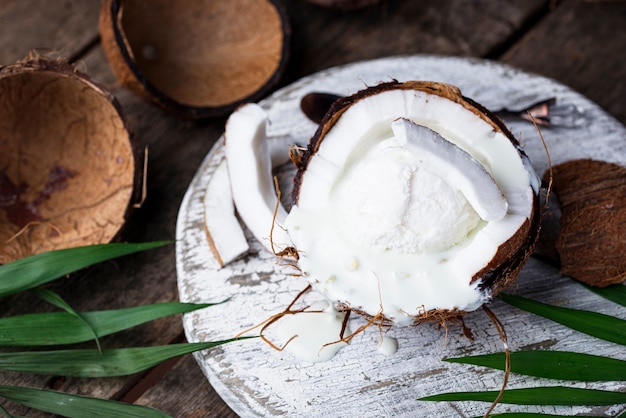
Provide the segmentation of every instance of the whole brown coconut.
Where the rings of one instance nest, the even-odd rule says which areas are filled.
[[[290,29],[285,12],[276,0],[249,0],[227,1],[213,0],[153,1],[131,0],[103,0],[100,13],[99,26],[104,51],[116,75],[123,84],[142,97],[184,118],[197,119],[221,116],[229,113],[240,103],[258,100],[276,85],[286,66],[290,36]]]
[[[608,162],[586,159],[565,162],[553,167],[553,183],[561,208],[560,229],[555,245],[560,261],[562,273],[593,286],[602,287],[623,282],[626,278],[626,259],[623,255],[626,251],[626,209],[624,205],[626,201],[626,167]]]
[[[374,86],[334,102],[297,164],[292,199],[294,204],[284,224],[299,254],[298,264],[314,288],[340,307],[402,325],[429,320],[441,321],[478,308],[514,282],[533,249],[539,230],[539,180],[518,142],[499,119],[451,85],[422,81],[392,82]]]
[[[129,132],[122,117],[118,103],[111,94],[67,63],[36,57],[0,68],[0,183],[0,263],[5,263],[27,256],[46,251],[91,244],[106,243],[112,240],[124,223],[135,185],[135,158]]]

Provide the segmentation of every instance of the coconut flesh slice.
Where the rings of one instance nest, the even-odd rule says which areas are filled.
[[[226,161],[222,160],[214,172],[206,188],[204,202],[204,218],[207,237],[210,247],[218,263],[222,267],[245,253],[249,250],[248,242],[236,216],[228,175]]]
[[[479,216],[486,221],[501,219],[505,216],[508,208],[507,202],[495,181],[481,164],[469,154],[431,129],[416,124],[405,118],[400,118],[390,124],[398,146],[403,147],[413,155],[419,155],[419,164],[425,170],[435,173],[443,173],[446,184],[456,186]]]
[[[263,244],[267,250],[276,253],[289,246],[291,242],[289,237],[282,225],[288,214],[278,200],[272,173],[273,166],[283,161],[277,154],[281,150],[268,141],[266,133],[267,114],[259,105],[251,103],[240,107],[229,117],[225,130],[225,154],[234,204],[242,220],[257,240]],[[282,154],[288,156],[290,152],[285,145]],[[214,239],[223,239],[215,235]]]
[[[457,315],[476,309],[513,282],[532,249],[538,230],[538,179],[517,141],[497,118],[475,103],[463,97],[457,88],[444,84],[423,82],[391,82],[372,87],[336,103],[323,120],[300,163],[294,180],[293,207],[284,223],[299,254],[299,266],[314,288],[339,306],[371,316],[381,316],[394,324],[406,325],[426,319],[436,313],[438,318]]]

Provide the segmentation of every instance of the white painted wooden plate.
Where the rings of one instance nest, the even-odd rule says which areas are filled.
[[[376,351],[380,333],[373,327],[359,335],[328,362],[309,364],[296,360],[286,352],[275,351],[259,339],[241,341],[196,354],[198,363],[212,385],[229,406],[242,417],[461,417],[482,415],[489,405],[475,402],[441,403],[419,402],[417,398],[446,391],[499,390],[503,374],[487,369],[443,362],[443,358],[503,351],[495,329],[481,309],[466,316],[466,325],[474,332],[475,340],[463,337],[460,327],[452,325],[447,332],[436,325],[389,329],[386,334],[398,340],[399,348],[396,354],[386,357]],[[303,79],[279,91],[260,103],[270,114],[270,137],[285,144],[306,144],[316,127],[299,111],[300,98],[312,90],[348,94],[382,81],[418,79],[451,83],[460,87],[463,93],[493,110],[504,107],[516,108],[539,99],[555,96],[561,104],[569,103],[583,108],[587,119],[584,125],[576,129],[556,128],[542,129],[554,164],[577,158],[594,158],[626,165],[626,128],[583,96],[554,81],[493,62],[472,59],[432,56],[405,56],[356,63],[326,70]],[[180,299],[186,302],[209,302],[232,298],[229,302],[185,315],[183,323],[188,340],[194,342],[227,339],[283,310],[306,285],[305,279],[294,276],[248,234],[251,250],[246,256],[220,269],[208,246],[203,223],[203,203],[206,185],[216,167],[224,159],[221,140],[206,157],[189,187],[181,206],[177,226],[177,268]],[[598,340],[513,308],[495,300],[490,306],[507,328],[511,349],[546,348],[591,353],[626,359],[623,346]],[[625,310],[600,298],[541,262],[531,259],[523,271],[514,292],[544,302],[625,317]],[[539,174],[548,168],[548,161],[538,135],[531,123],[520,121],[506,121],[511,130],[521,141]],[[568,414],[592,413],[599,416],[615,416],[621,408],[531,407],[499,405],[496,411],[539,411]],[[626,391],[625,383],[601,383],[589,384],[552,381],[513,375],[508,388],[561,384]],[[289,169],[284,169],[281,176],[284,197],[289,193]],[[322,300],[321,296],[309,294],[309,301]],[[353,329],[363,322],[353,319]]]

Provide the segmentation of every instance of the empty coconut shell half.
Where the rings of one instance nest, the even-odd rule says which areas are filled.
[[[0,68],[0,194],[0,263],[5,263],[27,256],[46,251],[92,244],[107,243],[113,239],[123,224],[132,198],[135,182],[135,158],[130,136],[118,104],[112,95],[69,64],[44,58],[33,58]]]
[[[227,115],[240,103],[259,100],[276,85],[286,65],[290,37],[290,28],[285,12],[276,0],[243,0],[234,2],[214,0],[153,1],[127,0],[103,0],[100,14],[99,27],[104,51],[116,75],[124,85],[142,97],[184,118],[200,119]]]

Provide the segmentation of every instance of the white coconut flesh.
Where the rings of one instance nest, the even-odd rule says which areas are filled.
[[[213,173],[205,191],[204,204],[204,218],[207,235],[211,249],[218,263],[222,267],[234,260],[249,250],[249,245],[237,218],[228,176],[226,161],[222,160]]]
[[[475,276],[492,262],[500,246],[517,233],[532,218],[539,182],[526,157],[506,135],[471,110],[448,98],[418,90],[392,89],[362,98],[349,106],[326,133],[301,175],[297,198],[285,222],[290,237],[299,253],[299,266],[315,288],[330,300],[373,316],[380,314],[397,325],[407,325],[426,312],[433,310],[472,311],[491,298],[490,289],[481,287]]]
[[[242,220],[257,240],[263,244],[268,251],[277,252],[292,244],[282,224],[287,216],[286,210],[279,204],[272,173],[273,166],[288,161],[289,150],[288,146],[278,147],[267,139],[266,130],[267,114],[259,105],[250,103],[240,107],[228,119],[225,130],[225,154],[234,204]],[[213,236],[218,240],[227,240],[223,232],[219,237]]]

